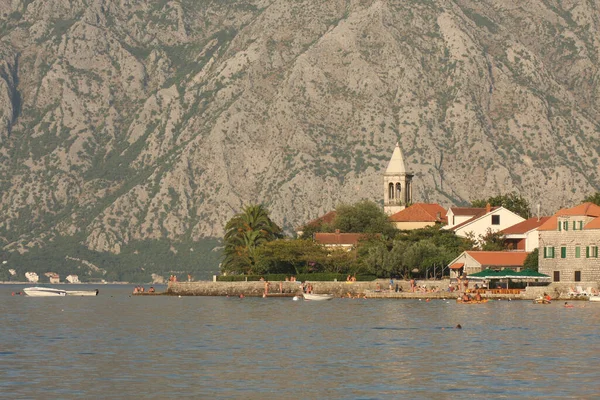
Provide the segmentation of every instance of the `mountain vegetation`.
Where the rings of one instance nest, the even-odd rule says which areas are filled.
[[[485,208],[487,204],[494,206],[501,206],[511,211],[525,219],[531,218],[531,206],[527,200],[522,196],[514,192],[503,195],[498,195],[490,197],[486,200],[476,200],[472,201],[472,207],[476,207]]]
[[[547,214],[600,190],[600,89],[600,4],[585,1],[443,0],[246,0],[242,1],[142,0],[0,0],[0,242],[3,260],[39,273],[68,264],[92,277],[86,262],[108,272],[141,266],[135,259],[154,260],[162,266],[147,266],[145,272],[194,270],[207,276],[218,267],[218,257],[212,258],[224,235],[226,222],[252,204],[265,204],[273,221],[289,235],[295,228],[333,209],[339,202],[382,201],[382,175],[397,140],[402,146],[408,170],[414,174],[413,199],[447,205],[468,205],[475,199],[515,192]],[[50,266],[43,254],[58,252]],[[394,269],[381,258],[378,269]]]

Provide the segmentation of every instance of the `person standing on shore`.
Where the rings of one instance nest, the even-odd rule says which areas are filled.
[[[412,277],[410,281],[411,292],[415,293],[415,281]]]

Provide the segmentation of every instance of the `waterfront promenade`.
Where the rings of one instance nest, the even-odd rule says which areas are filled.
[[[326,282],[320,281],[310,282],[314,293],[330,293],[338,297],[360,297],[384,299],[454,299],[458,297],[459,292],[448,292],[449,280],[416,281],[417,286],[425,286],[427,290],[411,292],[409,281],[398,280],[394,282],[391,291],[389,287],[389,280],[377,280],[368,282]],[[164,294],[184,296],[235,296],[264,297],[265,289],[265,282],[261,281],[241,282],[229,282],[197,281],[195,282],[170,282]],[[574,300],[569,296],[569,285],[552,284],[545,286],[531,286],[521,290],[516,289],[502,290],[487,290],[481,295],[489,299],[532,300],[540,296],[544,293],[548,293],[554,299]],[[302,287],[300,282],[279,281],[268,282],[267,297],[290,297],[302,295]],[[394,290],[397,283],[400,291]]]

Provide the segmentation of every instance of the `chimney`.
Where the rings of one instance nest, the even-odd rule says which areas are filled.
[[[436,218],[439,222],[441,219],[441,212],[437,212],[436,214]]]
[[[489,202],[486,204],[486,213],[489,213],[491,210],[491,206]]]

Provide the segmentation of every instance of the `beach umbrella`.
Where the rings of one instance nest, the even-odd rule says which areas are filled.
[[[487,269],[476,273],[468,275],[467,279],[480,279],[484,280],[499,279],[507,279],[507,289],[508,287],[508,279],[512,279],[516,278],[517,272],[511,269],[505,269],[497,271],[491,269]]]
[[[527,282],[528,287],[529,285],[529,281],[532,280],[546,280],[551,279],[551,277],[547,275],[538,272],[531,269],[525,269],[515,274],[517,275],[512,279],[517,279],[526,280]]]
[[[469,279],[482,280],[495,278],[498,272],[491,269],[488,269],[467,275],[467,279]]]
[[[530,269],[525,269],[517,273],[518,277],[521,279],[550,279],[551,277],[547,275],[540,273],[537,271]]]

